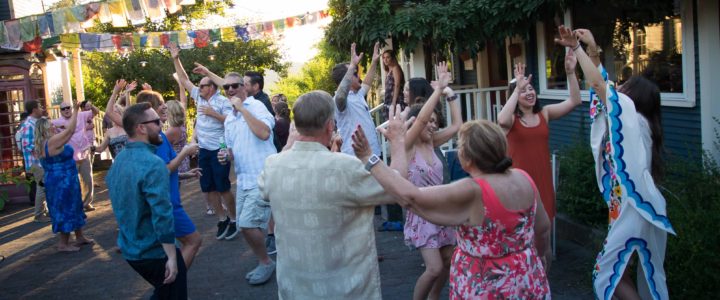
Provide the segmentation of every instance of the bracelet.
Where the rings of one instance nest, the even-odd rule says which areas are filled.
[[[451,102],[458,99],[458,95],[456,94],[452,95],[454,96],[446,97],[446,101],[449,102]]]
[[[582,46],[581,45],[578,41],[578,43],[577,46],[573,47],[572,50],[575,51]]]

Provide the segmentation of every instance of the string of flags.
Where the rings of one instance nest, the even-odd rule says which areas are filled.
[[[195,0],[110,0],[103,2],[89,3],[66,8],[61,8],[44,14],[28,16],[19,19],[0,21],[0,48],[24,51],[34,53],[61,44],[64,49],[81,49],[85,51],[99,51],[103,52],[126,51],[144,48],[167,48],[172,42],[184,49],[205,47],[219,42],[248,41],[269,34],[278,33],[287,28],[314,23],[329,16],[328,11],[324,10],[270,21],[210,29],[139,33],[85,33],[84,29],[94,26],[95,19],[102,23],[110,23],[115,27],[128,27],[128,22],[133,26],[144,24],[147,18],[154,22],[166,18],[166,13],[173,14],[181,10],[181,6],[195,4]]]

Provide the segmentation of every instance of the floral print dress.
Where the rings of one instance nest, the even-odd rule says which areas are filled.
[[[482,196],[485,209],[484,220],[481,226],[460,225],[457,230],[457,247],[453,256],[450,274],[450,299],[551,299],[548,281],[541,261],[534,246],[534,228],[537,200],[530,208],[523,210],[507,210],[501,203],[488,183],[482,179],[474,179],[482,187]],[[530,176],[523,172],[531,182]],[[533,189],[537,189],[533,182]]]

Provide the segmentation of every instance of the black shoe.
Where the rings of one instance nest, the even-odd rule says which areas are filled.
[[[232,222],[232,221],[228,223],[228,224],[224,239],[229,240],[233,239],[238,233],[239,232],[237,229],[236,222]]]
[[[218,231],[216,235],[216,239],[218,240],[222,240],[226,235],[228,230],[228,226],[230,222],[230,220],[228,216],[225,221],[219,221],[217,225],[218,229]]]
[[[276,254],[277,252],[275,240],[275,236],[267,236],[266,239],[266,247],[268,254],[269,255]]]

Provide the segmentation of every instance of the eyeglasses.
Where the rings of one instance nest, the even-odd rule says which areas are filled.
[[[213,85],[211,84],[200,84],[199,87],[201,89],[204,87],[208,87]]]
[[[61,107],[60,109],[61,111],[68,110],[72,107],[67,106],[69,107]]]
[[[225,90],[229,90],[230,88],[237,89],[243,84],[240,83],[234,83],[230,84],[227,84],[223,85],[223,87]]]
[[[142,122],[139,124],[145,124],[154,123],[158,126],[162,125],[161,124],[161,120],[159,118],[157,119],[150,120],[148,121]]]

